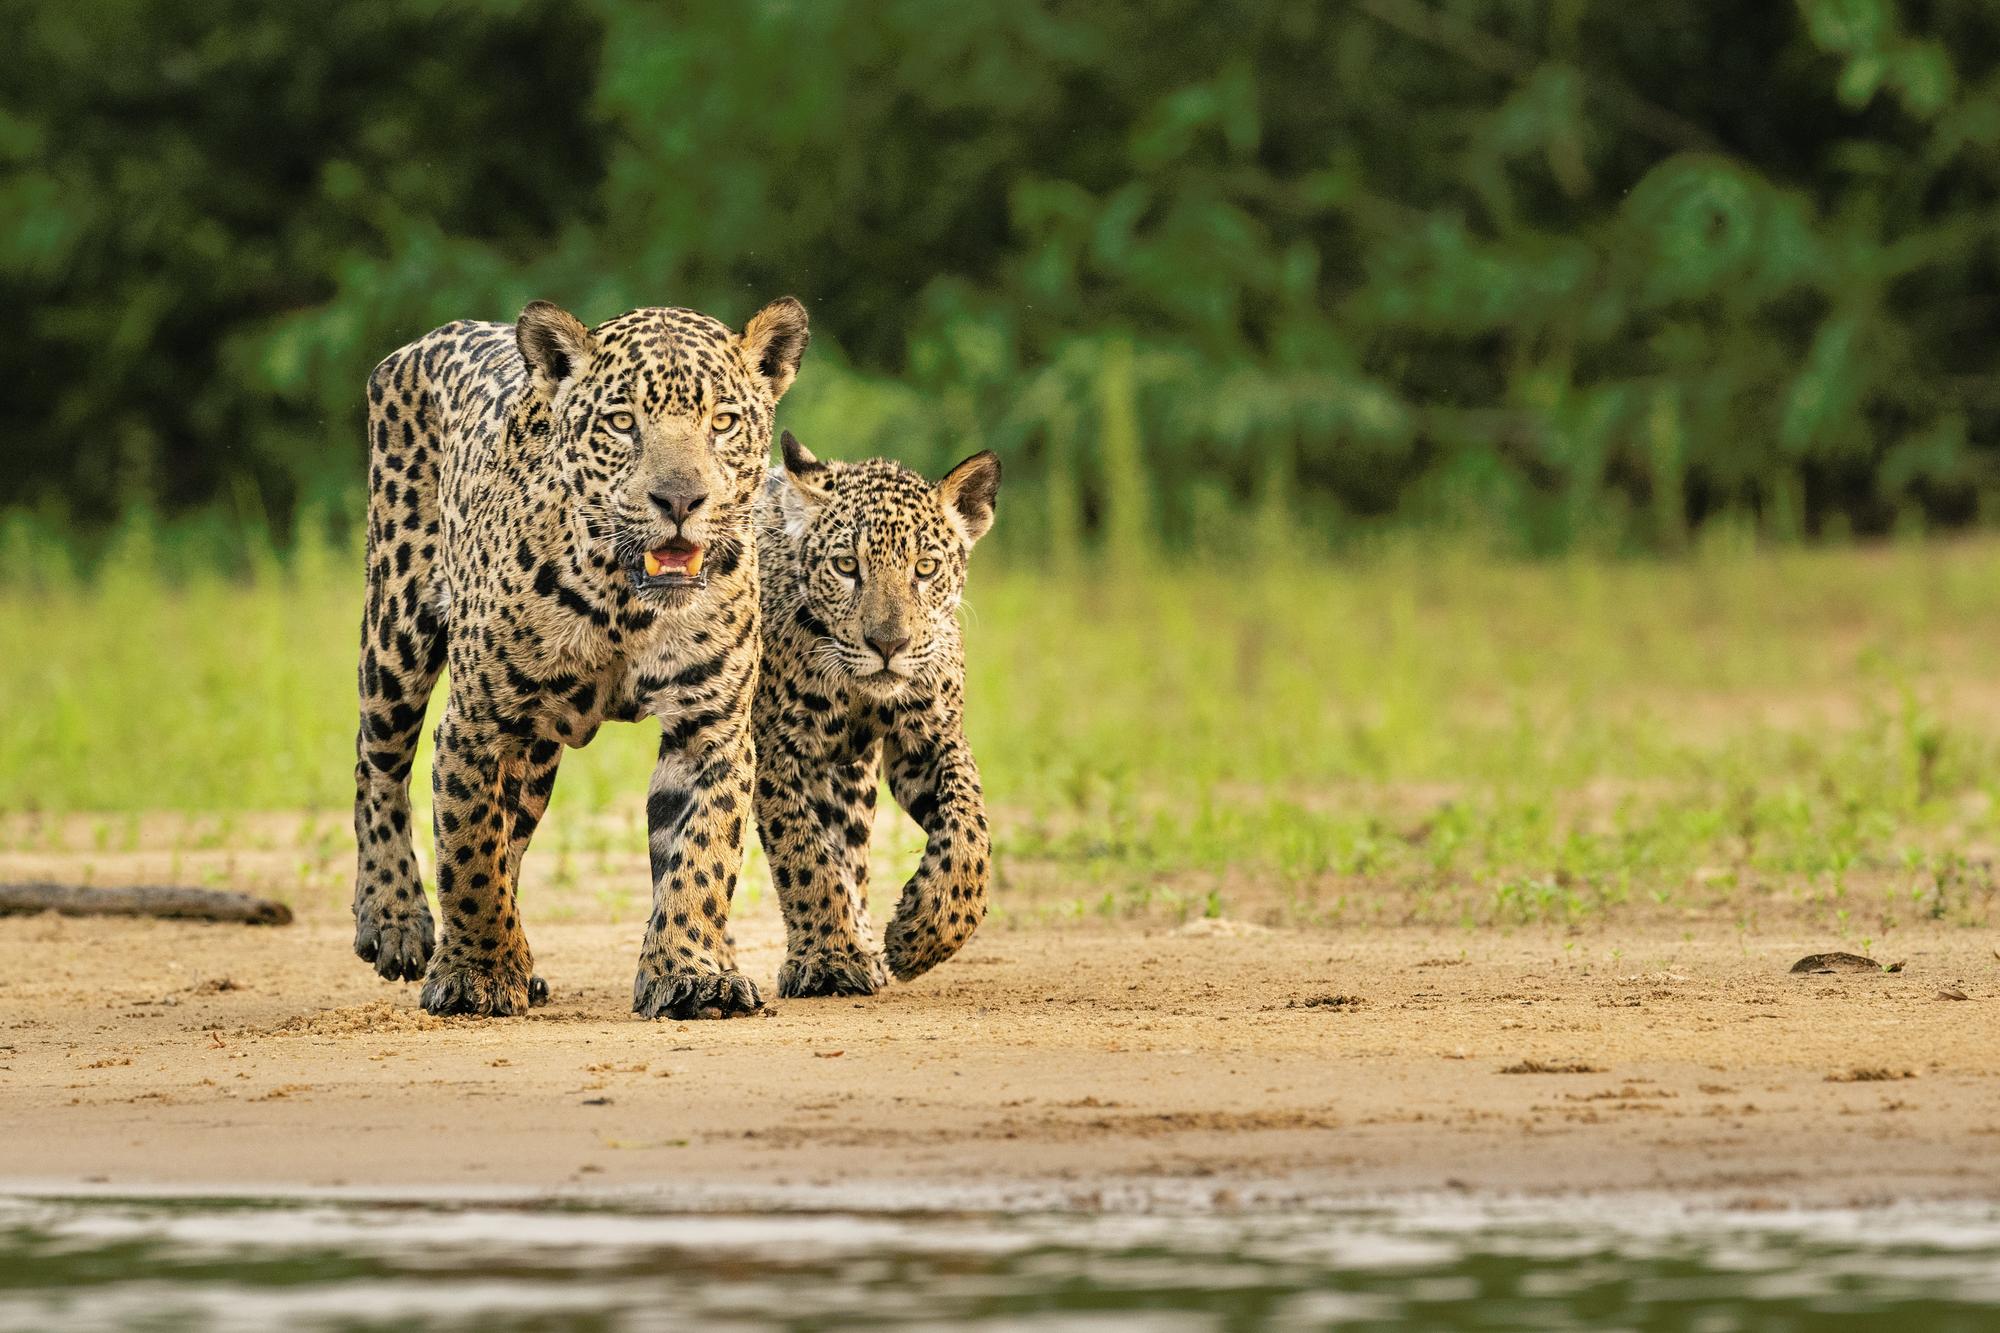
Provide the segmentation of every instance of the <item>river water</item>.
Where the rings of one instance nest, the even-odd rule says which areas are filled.
[[[1643,1195],[1548,1201],[1425,1195],[1334,1207],[1103,1211],[662,1211],[632,1203],[460,1203],[0,1196],[0,1329],[347,1329],[392,1330],[995,1328],[1067,1329],[1560,1328],[1673,1330],[2000,1329],[2000,1205],[1933,1204],[1854,1209],[1745,1208]]]

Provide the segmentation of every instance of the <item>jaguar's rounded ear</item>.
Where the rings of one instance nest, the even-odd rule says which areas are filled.
[[[747,368],[766,384],[774,401],[782,395],[793,381],[810,338],[806,309],[794,297],[785,296],[769,304],[751,318],[741,338],[741,348]]]
[[[968,458],[952,469],[936,486],[947,517],[959,531],[967,546],[971,546],[990,529],[993,522],[1002,469],[999,457],[989,449]]]
[[[830,498],[833,468],[817,458],[788,430],[782,433],[781,444],[785,473],[793,491],[809,507],[816,507]]]
[[[819,460],[788,430],[781,435],[784,475],[788,484],[778,489],[778,498],[786,532],[791,540],[798,541],[811,525],[814,515],[830,499],[835,466]]]
[[[553,405],[585,371],[597,349],[588,329],[571,314],[551,302],[537,300],[525,307],[516,325],[517,346],[528,367],[536,390]]]

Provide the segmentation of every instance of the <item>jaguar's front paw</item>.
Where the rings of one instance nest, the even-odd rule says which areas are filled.
[[[533,984],[531,962],[524,956],[476,957],[443,953],[434,958],[425,979],[421,997],[422,1008],[435,1015],[513,1016],[525,1013],[530,1006]]]
[[[420,894],[413,904],[402,901],[389,910],[368,905],[357,906],[354,951],[363,960],[372,964],[382,978],[394,981],[416,981],[424,977],[435,948],[434,925],[427,905]]]
[[[787,957],[778,975],[778,992],[781,997],[855,996],[876,994],[887,984],[888,974],[882,955],[858,946],[840,947],[815,947]]]
[[[888,967],[897,979],[907,981],[919,976],[955,955],[971,935],[973,926],[960,924],[956,918],[943,927],[936,921],[926,917],[909,918],[899,915],[889,926],[885,939],[885,956]]]
[[[635,981],[633,1011],[646,1019],[719,1019],[755,1012],[764,1004],[753,982],[734,969],[698,970],[689,966],[656,968],[643,962]]]

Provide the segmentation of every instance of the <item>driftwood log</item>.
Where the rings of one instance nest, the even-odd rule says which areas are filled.
[[[135,916],[266,925],[288,925],[294,917],[290,908],[281,903],[236,892],[207,890],[180,886],[142,886],[95,888],[39,882],[0,885],[0,916],[24,915],[50,911],[69,916]]]

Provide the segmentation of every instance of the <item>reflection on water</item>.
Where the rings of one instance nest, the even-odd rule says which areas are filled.
[[[2000,1208],[1981,1204],[1749,1214],[1630,1196],[1581,1202],[1499,1203],[1427,1198],[1327,1211],[1109,1215],[1062,1213],[661,1213],[606,1207],[431,1207],[330,1203],[0,1198],[0,1329],[791,1329],[986,1325],[1041,1328],[1251,1329],[1268,1328],[2000,1329]]]

